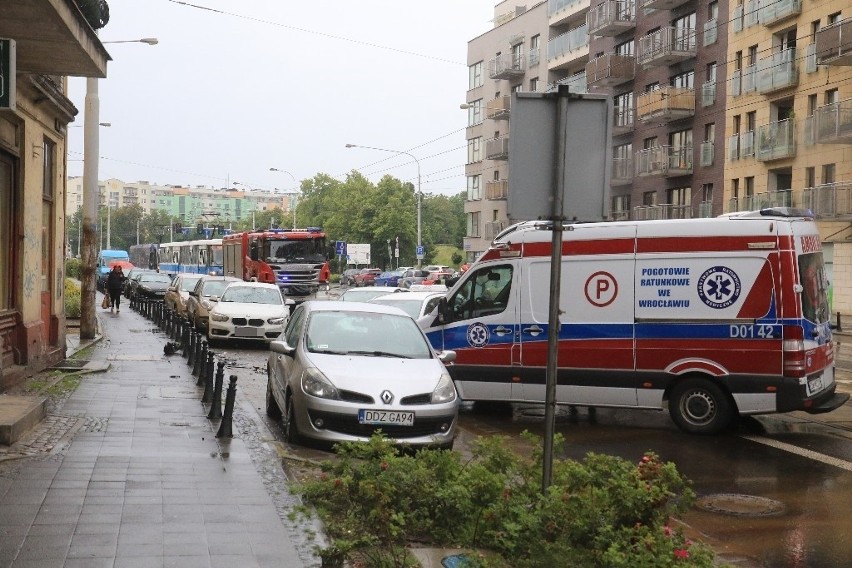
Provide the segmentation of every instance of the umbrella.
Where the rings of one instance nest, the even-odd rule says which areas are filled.
[[[108,266],[111,270],[115,266],[121,266],[123,271],[128,270],[134,268],[134,264],[128,261],[122,260],[118,260],[109,262]]]

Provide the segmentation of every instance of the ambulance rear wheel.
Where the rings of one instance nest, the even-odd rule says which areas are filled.
[[[728,426],[733,418],[733,404],[725,392],[719,386],[708,380],[695,378],[691,378],[683,381],[674,388],[669,399],[669,412],[674,422],[683,430],[691,433],[702,434],[714,434],[720,432]]]

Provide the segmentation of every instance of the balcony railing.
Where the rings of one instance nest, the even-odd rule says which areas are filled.
[[[645,10],[651,9],[660,10],[671,10],[683,4],[689,0],[639,0],[641,8]]]
[[[509,136],[507,135],[485,141],[486,145],[485,155],[486,159],[497,160],[507,160],[509,151]]]
[[[508,180],[495,180],[487,181],[485,185],[486,195],[486,200],[502,200],[507,199],[508,193]]]
[[[557,26],[567,21],[575,14],[590,6],[590,0],[548,0],[548,17],[550,26]]]
[[[814,113],[816,142],[824,144],[852,144],[852,98],[817,108]]]
[[[798,85],[798,67],[795,48],[788,48],[769,57],[759,60],[757,64],[756,81],[757,91],[763,94],[767,94]]]
[[[492,240],[501,232],[508,227],[508,221],[493,221],[489,222],[486,222],[484,227],[485,231],[484,238],[488,240]]]
[[[769,2],[762,2],[758,10],[758,19],[761,24],[765,26],[769,26],[801,13],[802,4],[801,0],[773,0]]]
[[[626,107],[620,107],[616,106],[614,110],[613,135],[619,135],[634,131],[634,110],[632,106]]]
[[[587,48],[589,37],[587,31],[587,26],[585,23],[580,26],[569,31],[548,41],[548,62],[551,62],[564,56],[569,55],[583,48]]]
[[[701,99],[701,106],[704,107],[710,106],[715,103],[716,95],[716,81],[710,81],[702,84]]]
[[[591,86],[610,87],[634,80],[635,74],[635,56],[631,55],[623,55],[612,53],[606,53],[593,59],[587,63],[585,68],[587,85]]]
[[[804,189],[802,193],[802,206],[809,209],[819,218],[847,218],[852,217],[852,182],[837,182]]]
[[[693,152],[691,147],[656,146],[636,152],[635,161],[635,172],[637,176],[662,175],[668,177],[690,175],[693,170],[692,156]]]
[[[756,132],[757,138],[757,144],[755,157],[759,161],[769,161],[794,157],[796,155],[795,132],[794,128],[795,124],[793,119],[786,119],[780,121],[774,122],[758,127]]]
[[[626,157],[624,158],[613,158],[613,164],[611,176],[611,185],[622,185],[631,183],[634,176],[633,157]]]
[[[705,142],[701,143],[700,150],[700,165],[703,167],[708,167],[714,165],[714,154],[715,150],[714,143],[710,141]]]
[[[638,63],[642,65],[671,65],[695,57],[697,51],[695,30],[687,28],[664,27],[640,38],[639,47]]]
[[[546,92],[553,92],[557,90],[559,85],[567,85],[571,93],[584,93],[588,92],[586,74],[585,70],[567,77],[565,77],[547,85]]]
[[[746,131],[740,135],[740,156],[743,158],[751,158],[755,156],[755,131]]]
[[[516,56],[512,54],[503,54],[489,61],[489,78],[494,79],[512,79],[521,77],[525,74],[526,64],[525,58]]]
[[[491,100],[486,103],[486,119],[499,120],[508,119],[510,115],[511,103],[511,95],[504,95]]]
[[[718,23],[715,18],[705,22],[704,27],[703,46],[707,46],[715,43],[718,39]]]
[[[713,207],[712,202],[708,201],[703,201],[699,204],[698,211],[698,218],[708,218],[713,217]]]
[[[677,219],[687,219],[693,217],[691,205],[659,204],[650,206],[638,206],[634,207],[631,213],[632,220],[654,220]]]
[[[837,65],[852,65],[852,19],[847,18],[833,24],[820,29],[816,32],[816,56],[818,64]]]
[[[635,0],[607,0],[591,8],[587,14],[586,18],[589,34],[600,36],[615,36],[636,27]]]
[[[642,94],[637,99],[637,114],[640,121],[645,122],[656,120],[677,120],[695,115],[695,90],[690,88],[666,86]]]
[[[538,65],[540,61],[541,56],[541,52],[540,48],[531,49],[528,55],[529,67],[533,67]]]

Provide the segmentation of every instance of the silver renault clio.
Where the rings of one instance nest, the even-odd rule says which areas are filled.
[[[445,351],[436,355],[423,333],[411,317],[398,308],[357,302],[325,301],[307,301],[295,309],[282,335],[270,344],[267,373],[266,413],[273,418],[283,417],[287,442],[315,441],[329,443],[367,439],[378,430],[401,445],[452,448],[458,413],[459,400],[452,380],[444,365],[455,361],[455,351]]]

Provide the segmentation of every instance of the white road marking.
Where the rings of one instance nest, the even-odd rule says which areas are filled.
[[[771,447],[810,459],[848,471],[852,472],[852,462],[820,453],[783,442],[761,436],[745,435],[742,438]]]

